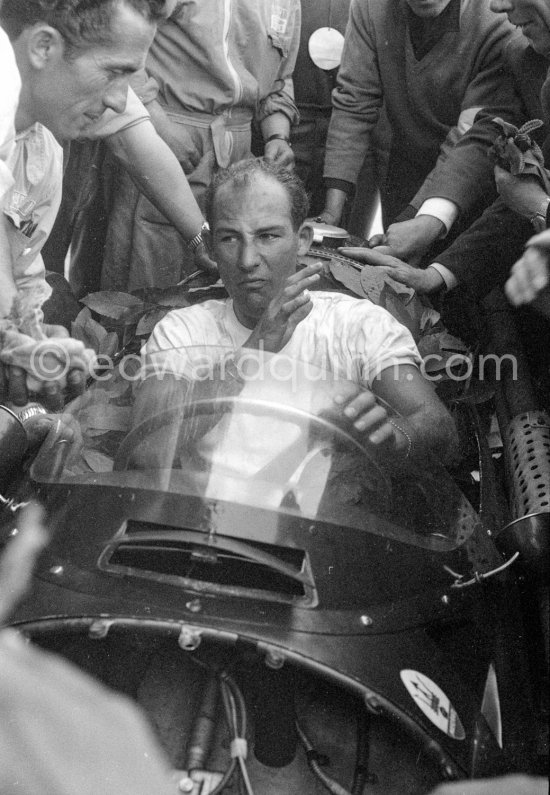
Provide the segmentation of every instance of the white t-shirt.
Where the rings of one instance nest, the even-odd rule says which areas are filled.
[[[421,360],[410,332],[385,310],[367,301],[336,293],[312,292],[313,310],[296,328],[290,341],[277,355],[279,366],[266,381],[253,378],[245,383],[239,397],[254,402],[268,400],[316,415],[332,401],[325,402],[323,381],[314,374],[311,382],[302,379],[298,368],[296,382],[289,381],[284,356],[291,362],[296,359],[328,371],[336,378],[343,378],[370,387],[377,374],[390,367],[408,364],[419,365]],[[206,496],[276,507],[280,504],[289,475],[309,453],[309,437],[292,413],[269,416],[269,423],[262,414],[245,412],[224,416],[197,444],[197,450],[210,464]],[[193,368],[197,376],[210,345],[222,355],[219,346],[235,350],[243,345],[251,332],[236,319],[231,299],[215,300],[171,312],[158,323],[144,349],[144,377],[168,373],[193,379]],[[324,479],[320,478],[317,491],[310,489],[308,506],[300,504],[301,509],[314,512],[324,490]],[[266,483],[262,473],[277,460],[284,460],[283,476],[280,483],[272,471]]]
[[[299,324],[290,340],[279,354],[308,363],[328,371],[337,377],[370,387],[375,377],[387,368],[407,364],[420,365],[421,359],[411,333],[388,312],[366,300],[358,299],[342,294],[317,291],[311,294],[313,308],[309,315]],[[189,367],[189,351],[184,350],[186,346],[220,346],[233,349],[240,348],[252,332],[237,321],[231,299],[213,300],[170,312],[156,326],[143,351],[146,356],[152,353],[157,361],[162,350],[163,371],[179,375],[187,374]]]

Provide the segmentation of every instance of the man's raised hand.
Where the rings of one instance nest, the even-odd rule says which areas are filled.
[[[288,277],[282,288],[272,299],[243,347],[254,348],[259,348],[272,353],[277,353],[289,342],[298,324],[307,317],[313,307],[308,288],[316,283],[319,279],[323,265],[319,262],[309,265]]]

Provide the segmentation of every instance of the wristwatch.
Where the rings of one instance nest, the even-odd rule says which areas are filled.
[[[282,133],[272,133],[265,141],[266,144],[274,140],[282,140],[287,143],[291,148],[292,146],[291,142],[289,138],[289,137]]]
[[[204,240],[203,233],[210,231],[209,224],[205,221],[204,221],[199,232],[190,240],[187,241],[187,244],[193,253],[195,253],[199,246],[205,242]]]
[[[41,405],[37,403],[30,403],[17,413],[18,418],[24,425],[26,421],[35,416],[40,415],[44,415],[48,414],[47,410]]]

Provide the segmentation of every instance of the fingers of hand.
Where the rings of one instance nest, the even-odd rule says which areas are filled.
[[[207,251],[206,247],[203,243],[197,250],[195,254],[195,264],[200,268],[205,271],[217,274],[218,270],[216,262],[212,260]]]
[[[377,404],[376,399],[370,391],[363,391],[350,399],[341,395],[335,396],[335,404],[343,406],[343,415],[351,422],[356,430],[362,432],[369,431],[369,440],[374,444],[380,444],[393,437],[393,428],[387,421],[387,412],[383,407]]]
[[[294,310],[288,319],[287,330],[294,330],[299,323],[306,318],[308,314],[312,311],[313,305],[310,299],[305,303],[304,303]]]
[[[314,262],[294,273],[286,280],[285,292],[288,288],[295,287],[304,289],[318,280],[324,267],[322,262]]]
[[[399,275],[410,274],[413,269],[405,263],[392,262],[384,265],[379,266],[380,271],[387,273],[393,278],[399,280]]]
[[[314,285],[320,279],[320,272],[323,266],[322,263],[314,263],[289,277],[283,290],[282,297],[282,307],[284,311],[289,312],[306,302],[311,300],[308,290],[309,287]]]
[[[63,406],[63,397],[61,385],[57,382],[45,382],[40,392],[41,401],[48,410],[52,411],[59,411]]]
[[[510,301],[516,305],[532,301],[541,291],[547,287],[549,282],[548,267],[545,256],[534,249],[527,249],[523,256],[514,266],[509,279],[505,286],[506,293]]]
[[[378,248],[346,247],[342,247],[338,249],[343,255],[366,263],[373,266],[388,266],[400,264],[400,260],[388,253],[386,247]]]
[[[311,309],[312,305],[310,293],[307,289],[303,289],[296,297],[283,303],[281,307],[282,311],[288,315],[290,315],[307,306]]]
[[[9,385],[8,396],[10,401],[17,406],[25,406],[29,399],[26,382],[26,371],[22,368],[14,365],[9,368],[9,372],[8,376],[9,380]]]
[[[63,326],[51,324],[43,324],[43,329],[45,334],[47,338],[69,338],[70,335],[67,329]]]
[[[53,420],[52,416],[42,415],[37,415],[25,420],[25,430],[27,435],[29,447],[33,447],[39,445],[45,440],[52,426]]]
[[[67,384],[70,394],[75,396],[80,394],[84,391],[86,380],[84,372],[78,369],[74,368],[67,373]]]
[[[355,260],[364,262],[368,260],[368,254],[370,249],[363,247],[338,247],[338,252],[344,256]]]

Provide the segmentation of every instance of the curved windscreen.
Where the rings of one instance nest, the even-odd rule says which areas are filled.
[[[69,405],[43,445],[31,473],[37,481],[151,490],[242,504],[350,528],[364,530],[444,552],[459,545],[472,533],[479,518],[443,467],[434,461],[410,464],[384,448],[376,449],[342,420],[341,402],[359,391],[353,382],[284,356],[251,353],[235,363],[230,352],[223,349],[190,348],[125,361],[114,371],[104,372],[90,390]]]

